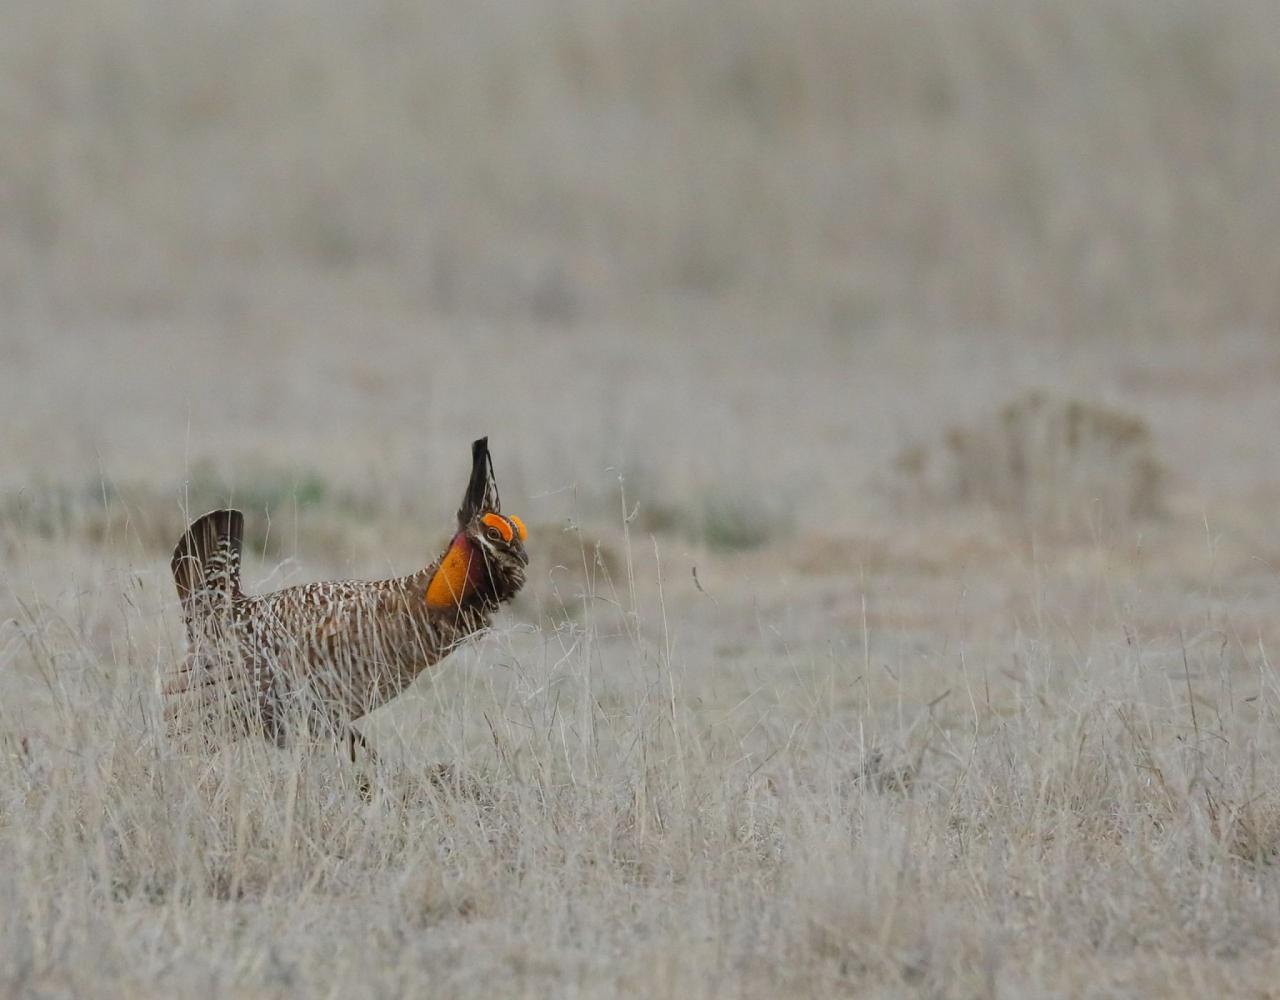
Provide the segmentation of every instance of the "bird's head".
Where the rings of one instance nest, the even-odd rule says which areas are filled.
[[[473,442],[473,468],[470,482],[457,516],[458,529],[428,587],[425,599],[430,606],[441,608],[459,607],[474,602],[489,608],[495,608],[515,596],[525,583],[528,558],[525,548],[527,529],[518,517],[502,514],[486,438]]]
[[[527,535],[523,522],[517,517],[490,511],[482,514],[465,530],[464,535],[472,551],[479,554],[479,570],[474,584],[476,596],[486,605],[494,607],[511,599],[524,586],[529,559],[524,546]]]

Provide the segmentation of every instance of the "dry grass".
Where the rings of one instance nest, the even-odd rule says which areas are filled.
[[[866,604],[813,630],[812,611],[847,590],[848,572],[835,567],[811,593],[745,583],[760,571],[704,556],[702,585],[657,565],[646,541],[615,552],[623,566],[590,578],[577,616],[531,629],[515,619],[367,725],[383,759],[352,769],[331,746],[273,749],[251,741],[207,759],[169,743],[156,719],[155,675],[175,656],[178,624],[160,553],[135,564],[118,549],[92,556],[81,539],[23,536],[6,526],[10,549],[48,566],[75,566],[73,589],[29,594],[29,576],[8,578],[0,771],[7,908],[0,922],[5,980],[15,992],[113,995],[324,994],[337,984],[384,996],[431,986],[440,995],[634,992],[662,996],[1064,993],[1087,989],[1173,996],[1265,985],[1276,941],[1280,690],[1245,621],[1208,621],[1184,638],[1142,620],[1156,606],[1194,628],[1198,599],[1143,596],[1170,566],[1080,566],[1062,549],[1047,564],[993,553],[978,562],[923,565],[903,537],[858,585]],[[925,612],[923,631],[894,622],[893,595],[930,588],[1004,594],[1007,611]],[[445,760],[480,791],[438,786],[430,775]],[[528,599],[535,607],[556,595],[555,571],[536,577]],[[783,573],[795,557],[773,546],[748,557]],[[372,800],[361,797],[357,769],[372,779]]]
[[[1280,156],[1278,11],[1264,0],[1051,3],[1045,0],[554,3],[213,4],[71,0],[0,13],[0,746],[0,994],[78,996],[1253,996],[1274,993],[1280,941],[1280,796],[1275,429],[1280,423],[1275,171]],[[531,524],[532,581],[497,629],[364,724],[381,757],[361,775],[329,747],[245,744],[210,758],[186,755],[158,726],[155,678],[182,650],[167,553],[186,516],[231,499],[249,513],[251,588],[409,570],[434,556],[449,522],[471,437],[490,433],[505,506]],[[906,441],[943,442],[958,427],[935,502],[906,505],[871,488]],[[479,795],[429,780],[442,761],[477,783]]]

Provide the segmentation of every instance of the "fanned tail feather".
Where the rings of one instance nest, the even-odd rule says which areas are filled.
[[[240,566],[243,535],[243,515],[239,510],[223,509],[209,512],[197,519],[182,536],[174,550],[171,565],[179,596],[188,619],[197,608],[224,602],[240,595]]]

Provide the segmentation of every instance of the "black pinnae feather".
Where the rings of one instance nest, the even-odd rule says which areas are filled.
[[[457,513],[459,526],[463,528],[482,512],[500,510],[500,504],[496,482],[486,436],[474,441],[472,445],[472,468],[469,483],[461,506]]]

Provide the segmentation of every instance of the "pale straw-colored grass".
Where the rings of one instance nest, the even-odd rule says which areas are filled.
[[[19,996],[1259,996],[1275,990],[1280,923],[1276,628],[1277,263],[1280,61],[1276,4],[1267,1],[797,0],[301,3],[70,0],[5,6],[0,23],[0,992]],[[155,681],[183,652],[167,555],[186,518],[229,500],[249,515],[249,588],[409,571],[438,554],[465,474],[466,441],[489,434],[505,506],[531,525],[531,585],[495,630],[364,724],[381,760],[354,768],[328,743],[193,754],[164,735]],[[976,426],[1034,387],[1140,419],[1167,474],[1160,518],[1085,518],[1087,532],[1042,532],[999,503],[900,503],[875,488],[905,444]],[[1060,514],[1111,488],[1112,458],[1093,452]],[[481,786],[460,795],[427,780],[442,762]]]

